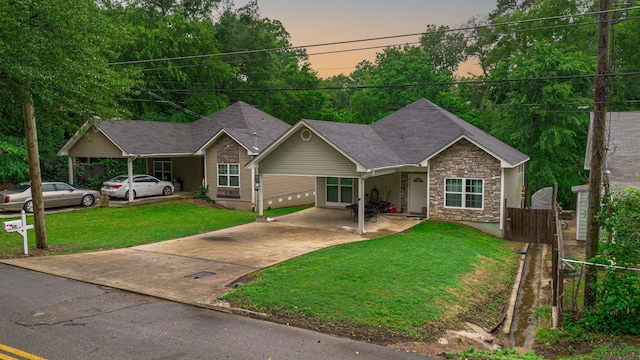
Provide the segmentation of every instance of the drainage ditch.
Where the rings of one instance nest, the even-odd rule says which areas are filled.
[[[535,310],[538,306],[540,291],[540,272],[542,260],[543,244],[529,244],[525,258],[514,311],[509,337],[512,347],[522,347],[530,349],[533,344],[537,327],[537,320],[534,314]]]

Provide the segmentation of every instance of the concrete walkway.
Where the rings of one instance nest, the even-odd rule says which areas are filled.
[[[365,222],[366,235],[355,234],[356,224],[349,219],[349,210],[311,208],[303,211],[279,217],[273,222],[257,222],[179,239],[122,249],[65,255],[8,259],[0,259],[2,263],[76,280],[134,292],[183,303],[215,308],[219,306],[218,298],[230,291],[229,285],[241,277],[252,272],[321,248],[383,236],[402,231],[418,223],[419,220],[396,217],[379,216],[376,222]]]

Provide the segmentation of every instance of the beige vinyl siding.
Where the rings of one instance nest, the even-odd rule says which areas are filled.
[[[576,224],[576,240],[586,240],[587,236],[587,224],[588,202],[588,189],[586,190],[577,192],[577,201]]]
[[[205,170],[206,176],[207,181],[206,186],[208,186],[208,197],[214,199],[217,192],[217,153],[214,146],[207,148],[205,155],[205,162],[206,166]]]
[[[323,176],[354,177],[358,175],[356,171],[356,165],[315,134],[312,135],[310,141],[303,141],[299,134],[306,129],[302,129],[291,136],[281,144],[260,162],[259,167],[260,173],[265,174],[296,175]]]
[[[316,178],[316,189],[317,194],[316,199],[316,207],[326,207],[326,178],[321,177],[317,177],[319,178]]]
[[[172,159],[172,176],[176,179],[180,178],[184,179],[184,187],[183,191],[194,192],[198,191],[204,177],[203,168],[203,156],[196,156],[194,157],[181,157]]]
[[[371,199],[370,194],[375,187],[378,191],[380,201],[385,201],[388,192],[389,194],[388,202],[392,205],[396,205],[399,209],[401,188],[400,189],[401,177],[400,172],[386,175],[373,177],[365,180],[365,193],[370,195],[366,197],[367,201]]]
[[[89,130],[86,135],[81,137],[73,146],[69,151],[69,156],[74,157],[85,157],[108,158],[123,158],[122,151],[115,146],[108,138],[101,133]]]
[[[248,169],[244,166],[252,159],[247,153],[246,149],[239,147],[239,153],[240,157],[239,161],[240,167],[239,166],[240,174],[240,199],[235,199],[238,201],[246,201],[250,203],[252,198],[252,191],[254,191],[252,184],[252,174],[251,169]]]
[[[315,203],[315,185],[316,181],[314,177],[287,176],[271,175],[263,175],[263,183],[264,197],[266,208],[269,207],[273,208],[293,206],[306,205]]]
[[[520,166],[510,169],[504,169],[504,189],[505,193],[504,196],[507,201],[507,207],[514,208],[521,208],[521,190],[523,185],[522,182],[522,176],[521,167]]]

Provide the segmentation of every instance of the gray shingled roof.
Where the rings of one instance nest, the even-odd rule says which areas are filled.
[[[421,99],[370,125],[331,122],[312,120],[303,120],[304,123],[315,130],[351,157],[370,169],[416,164],[430,158],[461,137],[465,136],[512,165],[516,165],[526,161],[529,157],[425,99]]]
[[[416,164],[434,155],[443,149],[446,145],[459,138],[465,136],[511,164],[518,164],[527,160],[528,156],[511,147],[429,101],[423,98],[378,121],[371,125],[405,163]]]
[[[370,169],[397,166],[403,162],[370,125],[321,121],[315,120],[302,120],[306,125],[315,130],[355,160]]]
[[[99,126],[100,130],[125,152],[129,154],[141,155],[156,154],[164,154],[191,153],[192,144],[191,135],[189,124],[151,121],[129,120],[119,120],[117,121],[103,121]]]
[[[258,153],[289,128],[288,124],[243,102],[237,102],[225,108],[200,119],[192,123],[175,123],[151,121],[132,120],[122,120],[114,122],[103,121],[99,126],[101,131],[128,154],[142,155],[163,154],[190,154],[198,150],[223,130],[233,137],[242,145],[254,153]]]
[[[636,187],[640,187],[640,183],[637,178],[640,168],[640,112],[613,112],[607,113],[606,120],[606,129],[605,136],[606,146],[608,150],[606,158],[606,166],[609,171],[609,179],[612,184],[622,188],[630,186]],[[592,125],[593,123],[593,112],[590,121],[589,134],[587,142],[587,150],[585,156],[585,168],[590,169]]]

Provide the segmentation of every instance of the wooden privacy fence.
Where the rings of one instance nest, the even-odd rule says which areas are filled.
[[[521,242],[543,244],[552,244],[554,239],[554,215],[553,210],[538,209],[506,208],[505,215],[504,238],[507,240]]]

